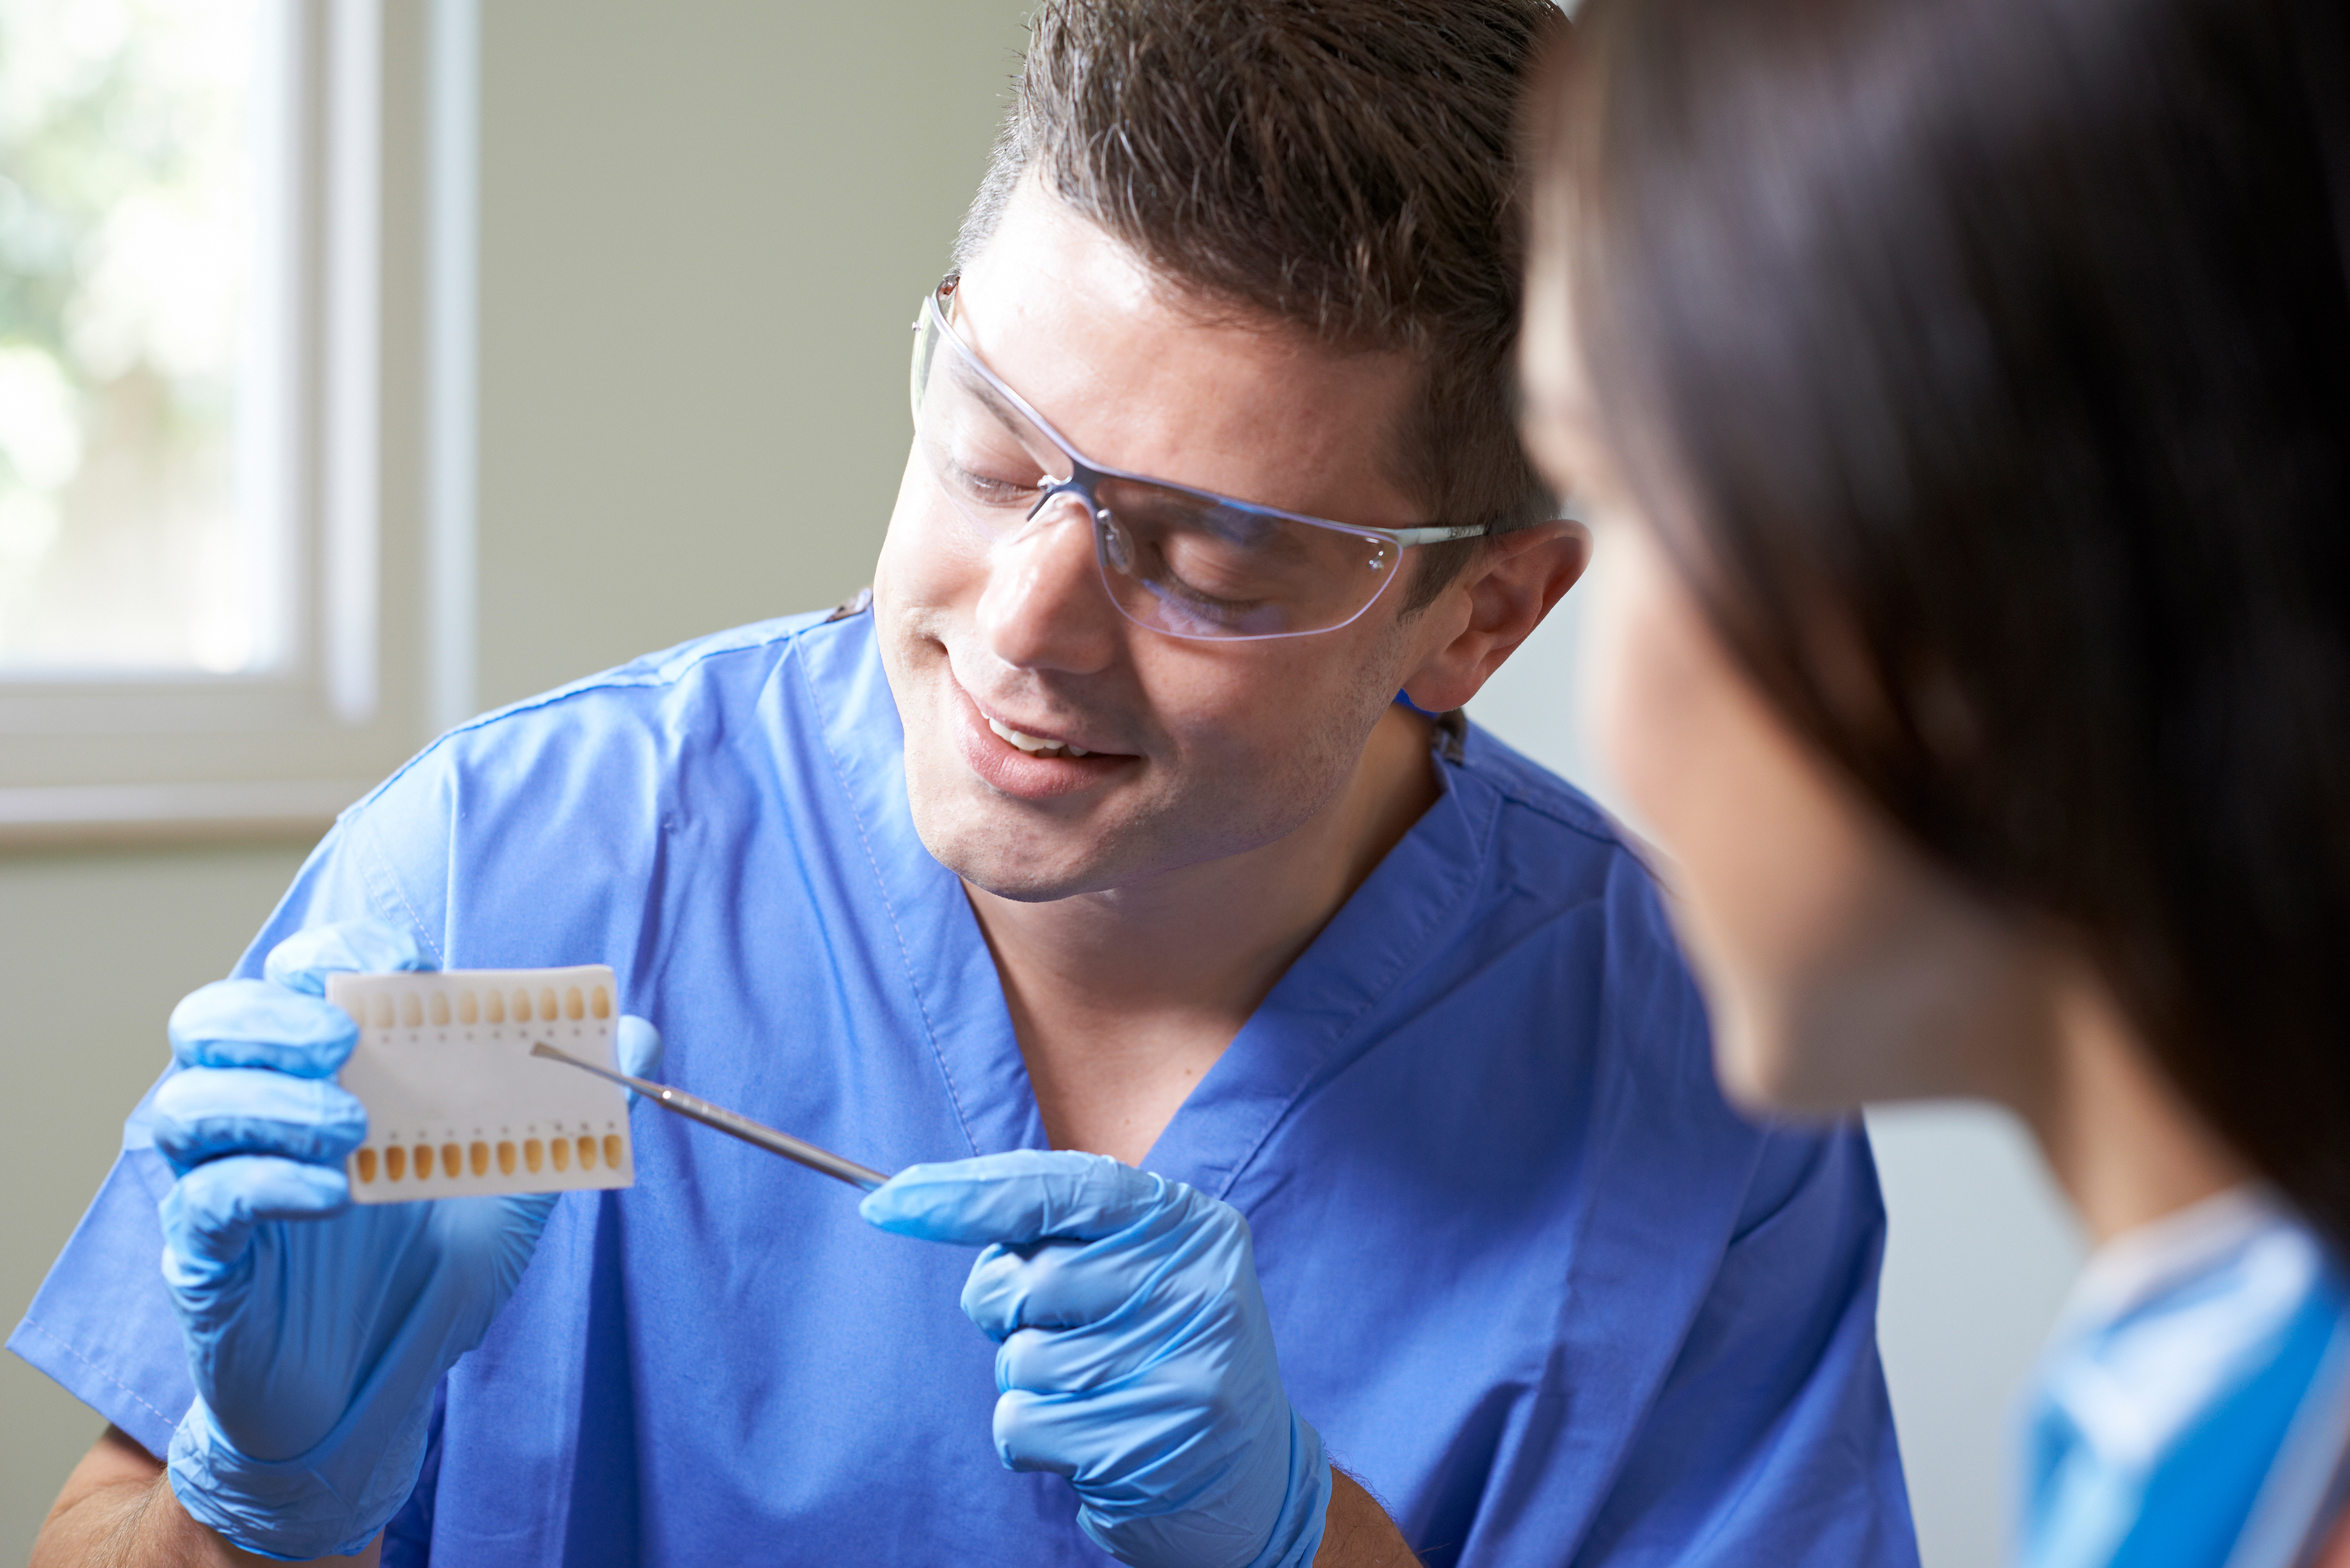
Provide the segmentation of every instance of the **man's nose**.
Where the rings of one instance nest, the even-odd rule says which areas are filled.
[[[1106,667],[1116,655],[1120,618],[1098,578],[1091,521],[1084,499],[1074,493],[1055,496],[1019,535],[996,545],[988,556],[988,581],[978,606],[976,624],[988,650],[1006,665],[1088,674]]]

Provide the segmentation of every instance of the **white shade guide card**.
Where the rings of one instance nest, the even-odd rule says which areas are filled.
[[[539,1041],[600,1065],[617,1068],[618,987],[608,965],[548,969],[329,975],[326,999],[354,1018],[360,1038],[338,1079],[368,1111],[368,1138],[347,1160],[352,1199],[362,1205],[446,1197],[629,1187],[633,1181],[633,1154],[623,1088],[530,1052]]]

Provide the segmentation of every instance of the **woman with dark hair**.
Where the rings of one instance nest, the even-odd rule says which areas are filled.
[[[2099,1246],[2034,1386],[2026,1436],[2022,1560],[2033,1564],[2294,1564],[2322,1552],[2340,1506],[2350,1420],[2350,1053],[2341,993],[2350,950],[2350,78],[2339,0],[1595,0],[1538,99],[1526,433],[1549,474],[1595,512],[1617,591],[1591,669],[1601,738],[1660,856],[1713,1009],[1721,1075],[1747,1103],[1784,1112],[1841,1113],[1867,1099],[1988,1096],[2022,1115]]]

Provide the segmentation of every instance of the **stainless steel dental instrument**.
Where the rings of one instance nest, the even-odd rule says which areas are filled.
[[[889,1177],[691,1095],[654,1082],[613,1071],[583,1060],[542,1042],[533,1044],[532,1054],[557,1060],[629,1088],[659,1106],[867,1191],[879,1188]]]

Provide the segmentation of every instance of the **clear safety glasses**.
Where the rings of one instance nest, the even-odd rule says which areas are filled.
[[[1398,574],[1403,550],[1414,545],[1482,535],[1486,525],[1376,529],[1309,517],[1107,467],[1086,459],[960,340],[950,319],[958,279],[951,274],[929,296],[916,322],[911,388],[917,449],[928,471],[960,514],[992,542],[1005,542],[1057,521],[1073,506],[1089,520],[1102,582],[1118,608],[1134,623],[1174,637],[1204,639],[1278,638],[1336,629],[1361,616]]]

